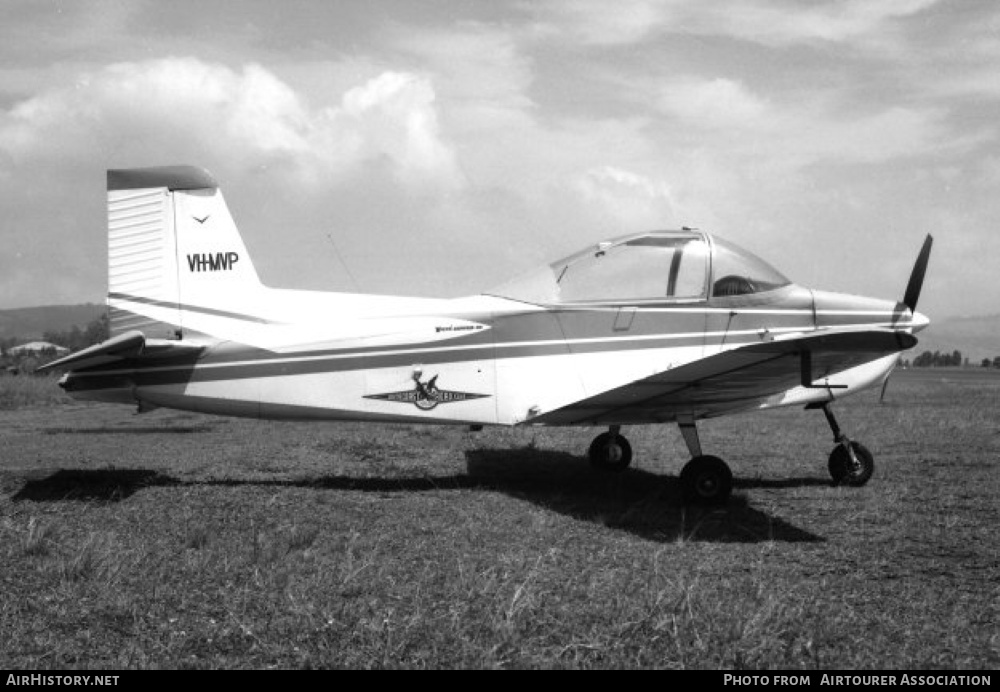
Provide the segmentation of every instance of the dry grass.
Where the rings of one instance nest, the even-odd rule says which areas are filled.
[[[59,375],[30,375],[24,374],[18,375],[0,374],[0,411],[10,411],[22,409],[26,407],[51,406],[66,404],[71,404],[73,400],[56,385]]]
[[[676,481],[685,451],[675,428],[631,428],[637,467],[613,478],[591,472],[583,456],[593,432],[572,429],[467,431],[458,428],[264,423],[160,411],[135,418],[126,408],[103,406],[38,407],[1,412],[0,515],[0,664],[8,668],[263,668],[267,667],[432,668],[995,668],[1000,662],[997,522],[1000,378],[900,372],[881,407],[874,392],[839,407],[842,425],[876,453],[876,476],[864,489],[830,488],[825,469],[831,436],[820,413],[789,410],[711,421],[703,426],[703,445],[731,462],[737,480],[733,502],[723,510],[684,509]]]

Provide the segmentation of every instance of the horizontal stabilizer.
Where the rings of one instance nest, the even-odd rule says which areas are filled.
[[[137,359],[144,356],[165,359],[196,354],[204,348],[200,345],[167,340],[147,339],[141,331],[129,331],[37,368],[38,372],[59,368],[69,368],[75,371],[124,360]]]

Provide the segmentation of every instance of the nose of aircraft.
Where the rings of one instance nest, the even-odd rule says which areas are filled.
[[[918,332],[927,327],[930,323],[929,318],[923,314],[917,311],[913,312],[911,321],[913,330],[914,333]]]

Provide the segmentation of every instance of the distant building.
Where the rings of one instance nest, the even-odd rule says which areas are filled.
[[[48,354],[61,354],[68,353],[69,349],[49,342],[41,341],[34,341],[7,349],[6,354],[14,356],[23,356],[32,355],[36,356]]]

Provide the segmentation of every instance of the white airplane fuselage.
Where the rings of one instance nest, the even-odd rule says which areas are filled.
[[[873,475],[873,454],[842,432],[829,405],[833,400],[883,382],[929,320],[915,311],[933,240],[927,236],[901,303],[816,291],[796,285],[760,258],[725,240],[697,230],[651,231],[611,239],[528,273],[482,295],[447,300],[274,289],[262,284],[214,177],[204,170],[186,166],[108,171],[108,298],[111,338],[42,367],[70,369],[59,384],[75,398],[135,404],[140,412],[162,407],[224,415],[274,419],[387,421],[480,425],[604,425],[587,452],[593,466],[621,472],[631,462],[631,447],[620,431],[622,425],[677,422],[692,458],[679,474],[684,494],[690,502],[724,503],[732,490],[732,473],[723,460],[703,452],[695,421],[742,411],[803,404],[824,410],[836,443],[827,465],[834,482],[862,486]]]
[[[202,349],[187,358],[116,363],[68,374],[63,386],[74,397],[229,415],[281,419],[367,420],[499,425],[524,424],[578,400],[726,351],[750,344],[833,329],[867,327],[911,332],[926,323],[918,313],[916,319],[896,303],[788,287],[760,296],[723,298],[685,305],[644,304],[541,307],[487,295],[455,299],[419,299],[260,288],[256,295],[242,295],[230,305],[215,303],[210,311],[184,305],[186,330],[199,335],[184,338]],[[898,355],[892,354],[829,375],[830,388],[813,389],[797,384],[768,394],[704,407],[694,417],[706,417],[726,412],[832,400],[882,382],[895,365]],[[580,425],[667,422],[675,419],[677,411],[662,405],[658,411],[616,416],[603,413],[576,421]],[[118,296],[111,301],[117,311],[133,308],[166,322],[174,308],[158,308]],[[211,338],[221,321],[228,339]]]

